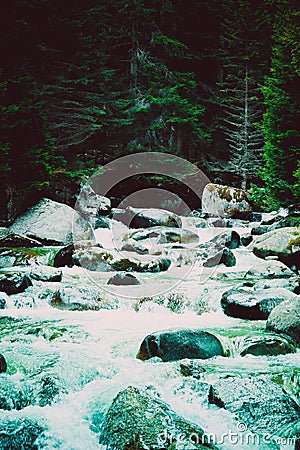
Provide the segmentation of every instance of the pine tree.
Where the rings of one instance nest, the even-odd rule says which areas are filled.
[[[268,59],[267,40],[263,34],[268,35],[270,12],[265,10],[264,2],[260,2],[254,9],[248,0],[226,1],[224,9],[221,38],[221,59],[223,63],[223,75],[219,85],[219,97],[218,101],[220,108],[219,124],[228,147],[223,162],[215,162],[210,165],[211,170],[217,172],[222,171],[234,174],[235,179],[245,190],[249,185],[249,181],[255,177],[261,162],[261,154],[263,146],[263,136],[258,126],[263,114],[263,103],[259,84],[262,80]]]
[[[264,96],[266,111],[263,118],[263,131],[265,139],[265,144],[263,156],[264,164],[261,174],[264,186],[261,190],[254,190],[254,195],[264,202],[266,208],[275,208],[281,205],[287,205],[292,202],[299,202],[300,195],[299,171],[296,170],[299,164],[300,144],[298,127],[299,123],[299,87],[298,78],[300,73],[299,68],[299,34],[297,5],[287,0],[282,0],[277,6],[274,24],[272,55],[272,62],[270,74],[266,76],[262,89]]]

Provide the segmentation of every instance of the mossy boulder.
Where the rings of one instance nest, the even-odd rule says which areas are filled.
[[[225,185],[213,184],[212,183],[207,185],[204,189],[202,197],[202,212],[214,216],[227,217],[241,219],[247,219],[252,211],[252,208],[249,203],[247,194],[244,190]]]

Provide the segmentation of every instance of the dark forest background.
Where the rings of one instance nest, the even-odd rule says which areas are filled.
[[[1,193],[13,188],[17,191],[44,193],[54,180],[59,180],[63,185],[89,174],[98,166],[127,153],[154,151],[166,152],[183,157],[196,164],[214,181],[250,189],[252,197],[260,206],[269,209],[299,202],[300,187],[299,138],[297,127],[299,120],[299,13],[294,0],[202,0],[10,0],[1,6],[0,28],[1,38],[0,73],[0,178]]]

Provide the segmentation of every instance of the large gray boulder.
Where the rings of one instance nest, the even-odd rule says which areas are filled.
[[[277,260],[264,260],[257,258],[256,262],[253,265],[245,274],[245,278],[266,279],[276,279],[289,278],[295,275],[293,271],[283,263]]]
[[[278,259],[290,267],[293,267],[299,270],[300,266],[300,227],[287,227],[285,228],[277,229],[264,234],[260,236],[255,237],[252,242],[248,247],[257,256],[264,259],[269,256],[277,256]]]
[[[224,356],[224,350],[222,345],[218,338],[212,334],[201,330],[183,329],[177,330],[169,330],[156,332],[146,336],[141,345],[137,357],[142,360],[146,360],[155,357],[159,357],[165,362],[170,361],[174,361],[186,358],[193,359],[207,359],[216,356]]]
[[[250,287],[245,287],[241,286],[230,290],[223,293],[221,300],[221,306],[224,312],[227,316],[250,320],[266,320],[269,316],[272,310],[279,304],[292,297],[296,298],[298,296],[292,293],[288,290],[283,288],[275,288],[254,290]]]
[[[235,377],[218,380],[212,387],[209,397],[210,402],[235,414],[241,422],[246,426],[243,428],[264,435],[281,438],[296,437],[297,432],[299,433],[300,408],[294,400],[278,385],[272,382],[256,377],[243,378]]]
[[[216,447],[208,442],[208,438],[200,427],[188,421],[180,416],[165,403],[145,390],[130,386],[119,393],[112,403],[105,418],[101,431],[100,438],[100,443],[104,445],[107,450],[163,450],[161,449],[177,450],[216,449]]]
[[[235,218],[247,218],[252,211],[252,208],[248,202],[247,194],[244,190],[228,186],[216,184],[209,184],[205,186],[202,197],[202,212],[213,216],[217,216]]]
[[[291,295],[290,298],[283,302],[275,308],[274,308],[269,317],[266,326],[267,330],[285,334],[291,337],[300,345],[300,296],[295,295]]]
[[[92,238],[92,231],[87,223],[74,209],[69,206],[44,198],[31,208],[23,215],[17,219],[10,227],[10,233],[21,235],[31,239],[35,239],[46,245],[65,245],[73,241],[73,228],[75,231],[75,240]]]

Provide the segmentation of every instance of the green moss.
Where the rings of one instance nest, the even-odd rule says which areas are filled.
[[[298,237],[295,237],[295,239],[291,239],[288,244],[287,243],[286,249],[292,251],[292,247],[295,245],[296,246],[300,246],[300,236],[296,236]]]

